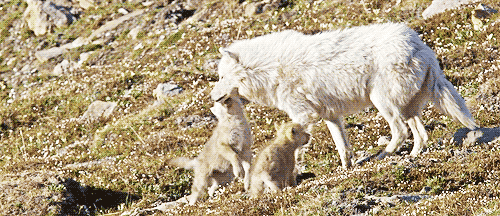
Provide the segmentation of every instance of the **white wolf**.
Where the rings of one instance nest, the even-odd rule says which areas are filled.
[[[324,32],[313,35],[305,35],[296,31],[288,30],[246,40],[237,41],[226,48],[219,49],[222,55],[218,69],[219,79],[211,93],[212,99],[217,100],[230,92],[233,88],[238,87],[240,95],[249,100],[260,104],[275,107],[286,112],[293,121],[310,127],[317,117],[323,118],[332,135],[344,167],[349,167],[351,163],[352,151],[343,127],[343,116],[358,112],[373,105],[388,122],[391,129],[392,139],[385,149],[378,156],[379,160],[389,153],[394,152],[407,137],[407,122],[414,136],[414,146],[410,155],[415,156],[420,153],[428,137],[421,119],[421,111],[428,101],[432,100],[441,111],[451,116],[470,129],[477,127],[462,98],[450,82],[446,80],[433,51],[421,41],[416,32],[403,24],[385,23]]]
[[[196,158],[192,159],[184,157],[175,158],[169,161],[168,164],[194,170],[194,178],[192,188],[192,193],[186,198],[190,205],[195,203],[210,183],[211,185],[208,191],[209,195],[212,196],[219,184],[230,182],[234,177],[242,177],[244,170],[244,186],[247,191],[249,189],[250,173],[249,175],[252,156],[251,146],[253,142],[250,128],[243,110],[243,104],[235,88],[233,92],[216,102],[211,109],[218,119],[218,124],[209,140],[202,151]]]

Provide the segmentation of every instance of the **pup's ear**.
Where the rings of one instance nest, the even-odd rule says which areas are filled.
[[[250,101],[243,97],[240,97],[240,100],[244,106],[250,103]]]
[[[230,93],[231,98],[232,97],[237,96],[235,97],[240,97],[238,89],[238,87],[234,87],[234,89],[233,87]]]
[[[221,47],[220,49],[219,47],[219,51],[223,56],[227,56],[233,59],[237,62],[239,62],[239,57],[237,53],[231,52],[226,49],[225,49]]]

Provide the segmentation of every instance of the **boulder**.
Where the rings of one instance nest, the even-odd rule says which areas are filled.
[[[181,93],[183,90],[182,88],[177,85],[170,83],[162,83],[157,86],[157,87],[153,92],[153,96],[157,98],[158,99],[156,100],[163,101],[167,98]]]
[[[434,0],[429,7],[424,10],[422,14],[423,18],[426,19],[432,17],[433,15],[441,13],[447,10],[456,8],[462,5],[474,2],[474,0]]]
[[[48,16],[42,9],[42,1],[38,0],[26,0],[26,1],[28,5],[23,15],[24,18],[28,25],[28,26],[34,33],[37,36],[46,34],[50,25],[48,21]]]
[[[68,25],[72,23],[75,19],[71,13],[70,14],[69,10],[64,7],[55,5],[52,1],[47,1],[43,3],[42,8],[43,12],[44,12],[49,16],[51,23],[58,27],[63,27]]]
[[[63,54],[67,49],[66,49],[62,47],[54,47],[49,49],[38,51],[35,53],[35,57],[41,62],[43,62],[48,61],[48,60],[59,56]]]
[[[23,15],[26,22],[27,22],[28,26],[37,36],[46,34],[53,24],[58,27],[66,26],[72,23],[76,19],[69,11],[66,7],[59,6],[50,1],[32,0],[26,0],[28,5]]]
[[[118,103],[114,102],[94,101],[88,108],[88,109],[80,118],[81,121],[86,122],[90,122],[98,120],[102,118],[104,119],[109,117],[117,106],[117,104]]]

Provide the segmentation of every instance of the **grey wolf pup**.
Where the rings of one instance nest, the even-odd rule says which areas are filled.
[[[169,161],[167,164],[194,170],[194,177],[191,194],[187,198],[190,205],[194,204],[202,194],[209,184],[211,185],[208,191],[209,195],[212,196],[219,184],[231,182],[234,178],[240,178],[244,176],[245,189],[249,189],[249,183],[250,177],[249,173],[252,156],[251,146],[253,142],[250,128],[246,118],[242,103],[236,89],[234,91],[217,101],[211,109],[218,119],[218,124],[204,148],[197,157],[193,159],[184,157],[175,158]]]
[[[250,193],[251,197],[256,197],[261,193],[264,188],[274,191],[280,190],[288,186],[296,186],[295,156],[294,151],[303,145],[308,143],[310,136],[300,124],[294,123],[287,123],[278,128],[277,133],[277,138],[261,151],[255,159],[251,167],[250,176]]]

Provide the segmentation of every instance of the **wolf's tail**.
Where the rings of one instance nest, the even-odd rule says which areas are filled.
[[[433,101],[440,110],[444,113],[452,117],[456,120],[460,122],[468,128],[472,130],[476,129],[478,126],[475,122],[470,112],[466,106],[464,100],[461,96],[455,89],[453,85],[447,80],[436,62],[435,66],[430,69],[431,73],[429,77],[434,79],[434,82],[430,82],[431,97]]]
[[[168,164],[186,169],[193,169],[198,166],[199,161],[195,158],[179,157],[172,159],[167,162]]]

